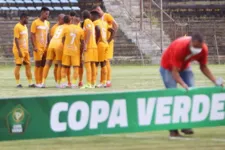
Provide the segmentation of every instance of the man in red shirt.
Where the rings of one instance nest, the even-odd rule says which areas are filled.
[[[198,61],[200,66],[200,69],[204,75],[216,85],[218,86],[222,86],[223,84],[221,80],[216,80],[215,78],[207,66],[208,49],[207,45],[203,42],[203,37],[198,33],[194,33],[191,37],[187,36],[179,38],[171,43],[170,45],[163,53],[161,61],[160,73],[162,77],[162,79],[166,88],[177,88],[177,83],[187,90],[188,90],[189,87],[193,87],[194,85],[194,76],[190,66],[190,62],[193,61]],[[170,137],[179,137],[180,135],[178,131],[179,130],[170,130]],[[185,129],[181,130],[184,134],[193,134],[193,131],[190,129]]]

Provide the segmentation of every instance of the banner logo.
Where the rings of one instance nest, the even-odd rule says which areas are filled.
[[[29,122],[30,115],[26,110],[25,108],[20,105],[17,105],[12,111],[8,114],[6,119],[9,132],[13,134],[15,134],[24,133]]]

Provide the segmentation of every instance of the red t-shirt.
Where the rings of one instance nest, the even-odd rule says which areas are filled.
[[[180,71],[184,70],[190,66],[190,62],[193,61],[197,61],[201,64],[203,65],[207,64],[208,48],[206,44],[204,42],[201,53],[194,55],[191,54],[189,46],[191,41],[191,37],[187,36],[188,37],[183,37],[179,38],[171,43],[169,46],[163,53],[161,61],[161,66],[165,69],[172,70],[173,65],[174,66],[180,69]]]

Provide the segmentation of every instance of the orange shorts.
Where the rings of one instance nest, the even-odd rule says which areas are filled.
[[[62,48],[57,49],[53,48],[48,48],[47,55],[47,60],[52,60],[57,61],[62,60],[63,50]]]
[[[109,47],[108,44],[101,42],[99,42],[98,45],[98,61],[96,62],[105,62],[103,61],[107,60],[108,48]]]
[[[28,51],[22,52],[22,57],[23,55],[22,59],[20,56],[19,58],[19,54],[17,50],[13,50],[14,57],[15,63],[15,64],[19,65],[26,64],[30,64],[30,55]]]
[[[80,56],[79,55],[75,56],[63,55],[62,60],[62,65],[67,66],[78,66],[76,67],[80,66]]]
[[[44,55],[45,57],[46,51],[44,48],[41,48],[37,50],[39,51],[35,52],[36,51],[33,52],[34,58],[35,61],[39,61],[43,60]]]
[[[92,62],[98,59],[96,58],[98,57],[97,54],[97,49],[87,49],[87,50],[83,52],[84,63],[85,62]]]

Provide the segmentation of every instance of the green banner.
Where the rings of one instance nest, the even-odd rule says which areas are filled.
[[[185,91],[182,89],[158,90],[152,91],[138,91],[115,93],[109,93],[63,96],[37,97],[18,98],[0,99],[0,141],[5,140],[30,139],[41,138],[63,137],[92,135],[103,134],[126,133],[162,130],[205,127],[216,126],[221,126],[225,125],[225,89],[218,87],[212,88],[196,88],[189,91]]]

